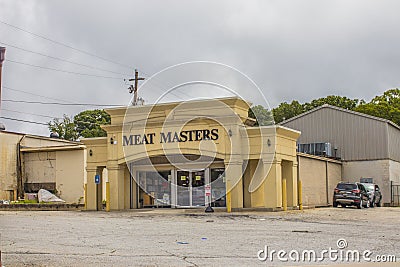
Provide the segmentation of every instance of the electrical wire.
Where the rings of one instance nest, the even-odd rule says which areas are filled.
[[[2,109],[2,111],[14,112],[15,113],[31,115],[41,117],[49,118],[53,119],[57,119],[61,120],[64,118],[48,116],[39,114],[24,112],[17,111],[13,110],[6,109]],[[85,121],[73,120],[70,122],[77,123],[87,124],[94,125],[104,125],[98,122],[91,122]],[[12,119],[19,120],[15,118],[14,118],[10,118]],[[18,119],[21,120],[23,119]]]
[[[28,123],[36,124],[40,125],[44,125],[48,126],[48,124],[47,123],[37,122],[25,120],[20,119],[12,118],[1,116],[0,117],[0,118],[8,120],[23,122]]]
[[[14,64],[19,64],[27,66],[39,68],[49,70],[60,72],[84,76],[88,76],[101,78],[114,79],[122,80],[125,78],[121,77],[112,77],[104,76],[93,74],[83,73],[70,71],[59,69],[52,68],[36,65],[23,62],[16,61],[8,59],[7,58],[7,62],[16,63]]]
[[[26,52],[36,54],[45,57],[60,61],[66,62],[72,64],[85,67],[106,72],[123,75],[128,76],[130,76],[130,74],[122,73],[109,70],[96,67],[89,65],[84,64],[57,57],[52,56],[38,52],[37,52],[23,48],[17,46],[2,42],[0,42],[0,44],[6,45],[6,46],[21,50]]]
[[[15,113],[24,114],[31,115],[35,116],[48,118],[55,119],[61,119],[63,118],[59,118],[51,116],[44,115],[32,113],[27,112],[23,112],[14,110],[6,109],[2,108],[2,111],[6,111]]]
[[[4,102],[22,103],[33,104],[54,105],[71,106],[84,106],[103,107],[121,107],[124,105],[106,104],[103,105],[101,104],[80,103],[68,103],[50,102],[31,101],[20,100],[4,99],[1,100]]]
[[[76,51],[102,60],[117,65],[127,68],[131,70],[132,69],[131,67],[121,63],[102,57],[96,55],[87,51],[76,48],[64,43],[57,41],[41,35],[32,32],[17,26],[11,24],[0,20],[0,24],[1,23],[12,28],[19,30],[32,35],[39,38],[43,39],[61,46],[63,46]]]
[[[73,102],[62,99],[54,98],[45,96],[38,94],[33,93],[22,90],[17,89],[6,86],[3,86],[4,89],[5,87],[5,89],[19,92],[24,93],[30,95],[36,96],[44,98],[51,100],[61,101],[69,103],[73,103]]]
[[[104,61],[118,65],[126,68],[131,70],[133,68],[131,67],[121,63],[98,56],[94,54],[81,49],[76,48],[69,45],[49,38],[35,33],[22,28],[0,20],[0,23],[10,27],[21,31],[32,35],[34,36],[65,47],[93,57],[100,59]],[[173,95],[179,98],[180,99],[184,99],[175,93],[173,92],[169,92]],[[65,72],[69,73],[73,72],[52,69],[52,70]],[[75,74],[83,75],[94,76],[89,74],[73,73]],[[121,78],[111,77],[101,77],[104,78],[120,79]],[[50,69],[50,68],[38,66],[35,65],[35,67],[42,68]],[[142,70],[140,71],[149,77],[151,76],[147,74]],[[183,92],[179,92],[189,97],[192,97]],[[29,65],[31,64],[23,63],[19,63],[22,64]],[[159,88],[163,90],[160,86]],[[94,77],[98,77],[100,76],[96,76]],[[29,50],[24,50],[27,51]],[[16,63],[18,62],[13,62]]]

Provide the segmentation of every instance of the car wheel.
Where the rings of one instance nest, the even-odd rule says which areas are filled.
[[[338,206],[338,202],[333,202],[333,207],[337,207]]]
[[[361,199],[360,202],[357,206],[358,209],[362,209],[363,207],[363,202]]]
[[[381,198],[377,204],[376,203],[377,207],[381,207]]]

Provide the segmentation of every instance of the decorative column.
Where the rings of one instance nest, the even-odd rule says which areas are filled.
[[[109,203],[110,210],[123,210],[124,208],[124,200],[125,196],[124,187],[124,168],[120,165],[109,165],[107,166],[108,172],[108,178],[110,189],[109,188],[110,200],[109,198],[110,204]]]
[[[230,160],[229,162],[225,162],[225,173],[226,181],[227,203],[227,208],[228,212],[243,208],[243,186],[242,171],[242,167],[243,161],[234,161]]]
[[[85,190],[86,188],[85,196],[88,199],[85,199],[86,206],[85,209],[88,210],[96,210],[97,208],[97,198],[96,191],[95,176],[97,173],[97,167],[95,166],[93,167],[86,167],[87,177],[87,182],[84,186]]]

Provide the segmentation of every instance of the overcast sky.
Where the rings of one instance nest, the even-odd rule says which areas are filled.
[[[3,99],[49,102],[110,104],[126,105],[131,97],[122,78],[129,78],[135,67],[146,78],[169,66],[184,62],[197,60],[219,62],[234,67],[249,76],[261,89],[272,108],[284,101],[298,100],[302,102],[333,94],[368,100],[390,88],[399,87],[400,75],[400,1],[368,1],[364,0],[354,1],[282,1],[124,1],[74,0],[62,1],[38,0],[34,1],[0,0],[0,21],[118,63],[114,64],[0,23],[0,46],[7,46],[6,59],[3,65]],[[31,114],[60,117],[64,114],[72,115],[94,107],[26,104],[20,103],[2,102],[2,116],[45,123],[51,119]],[[48,135],[47,126],[0,119],[9,131]],[[144,90],[139,94],[151,104],[165,90],[164,85],[169,81],[158,81],[158,90]],[[106,72],[41,56],[17,49],[12,46],[29,50],[110,71]],[[54,71],[19,64],[12,61],[68,71],[114,78],[95,77]],[[196,97],[196,89],[185,92],[175,92],[176,100],[184,99],[189,96]],[[251,102],[258,102],[257,96],[247,96]]]

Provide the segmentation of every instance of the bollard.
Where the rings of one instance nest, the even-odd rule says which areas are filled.
[[[231,192],[229,192],[231,191],[227,192],[226,196],[226,200],[227,212],[230,213],[231,211],[232,205],[231,196]]]
[[[86,211],[87,209],[87,183],[85,183],[84,186],[84,207]]]
[[[282,179],[282,203],[283,211],[287,211],[287,192],[286,183],[286,179]]]
[[[303,210],[302,195],[302,184],[301,180],[298,180],[298,198],[299,206],[299,210]]]
[[[108,182],[106,182],[106,211],[109,212],[110,210],[110,183]]]

